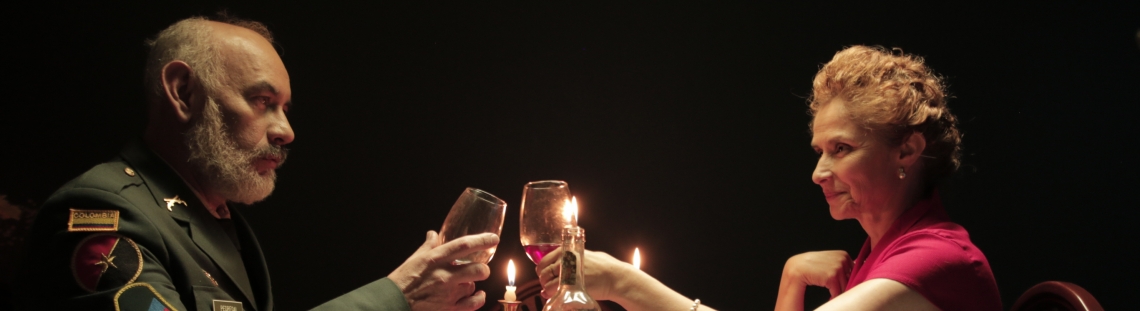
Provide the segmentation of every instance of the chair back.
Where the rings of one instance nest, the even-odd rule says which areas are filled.
[[[1104,310],[1096,299],[1085,289],[1075,284],[1058,281],[1046,281],[1032,287],[1020,296],[1011,309],[1011,311],[1100,311]]]

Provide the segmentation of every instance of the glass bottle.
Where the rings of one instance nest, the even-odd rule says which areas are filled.
[[[579,227],[569,227],[563,229],[562,244],[563,251],[561,261],[559,291],[545,303],[544,311],[600,311],[600,305],[586,293],[585,287],[583,258],[585,239],[585,230]]]

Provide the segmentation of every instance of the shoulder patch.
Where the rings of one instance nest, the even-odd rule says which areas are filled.
[[[130,284],[136,280],[141,273],[143,266],[143,260],[141,252],[136,243],[130,239],[114,233],[102,233],[89,236],[79,242],[73,254],[71,267],[77,284],[86,291],[93,292],[100,290],[114,288]]]
[[[68,232],[113,232],[118,230],[119,222],[119,210],[88,210],[71,208],[69,213],[68,228]]]
[[[124,287],[117,292],[114,297],[115,311],[178,311],[174,308],[155,289],[148,284],[140,282],[131,284]]]

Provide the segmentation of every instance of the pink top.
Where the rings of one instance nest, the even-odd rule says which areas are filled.
[[[855,261],[852,273],[847,286],[848,290],[869,279],[884,278],[899,282],[923,295],[927,300],[944,311],[961,310],[1002,310],[999,292],[989,264],[983,253],[970,240],[967,231],[961,226],[950,221],[942,206],[937,191],[930,198],[922,201],[902,214],[884,235],[873,251],[870,246],[870,238],[866,241]]]

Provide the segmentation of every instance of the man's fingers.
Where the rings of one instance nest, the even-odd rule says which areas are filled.
[[[486,298],[486,293],[481,290],[472,295],[464,297],[456,302],[456,308],[459,310],[475,310],[483,306],[485,302]]]
[[[423,251],[430,250],[438,245],[438,234],[433,230],[429,230],[426,235],[425,241],[417,251]]]
[[[488,265],[480,263],[473,263],[457,266],[448,266],[445,270],[449,275],[442,278],[447,283],[460,283],[482,281],[486,279],[490,276],[490,269]]]
[[[457,297],[466,297],[472,295],[475,290],[475,284],[472,282],[464,282],[457,285],[455,293]]]
[[[450,263],[456,259],[463,257],[474,252],[487,250],[496,247],[499,242],[499,236],[492,233],[481,233],[483,234],[470,235],[461,237],[440,245],[433,250],[432,259],[433,262],[441,262]]]

